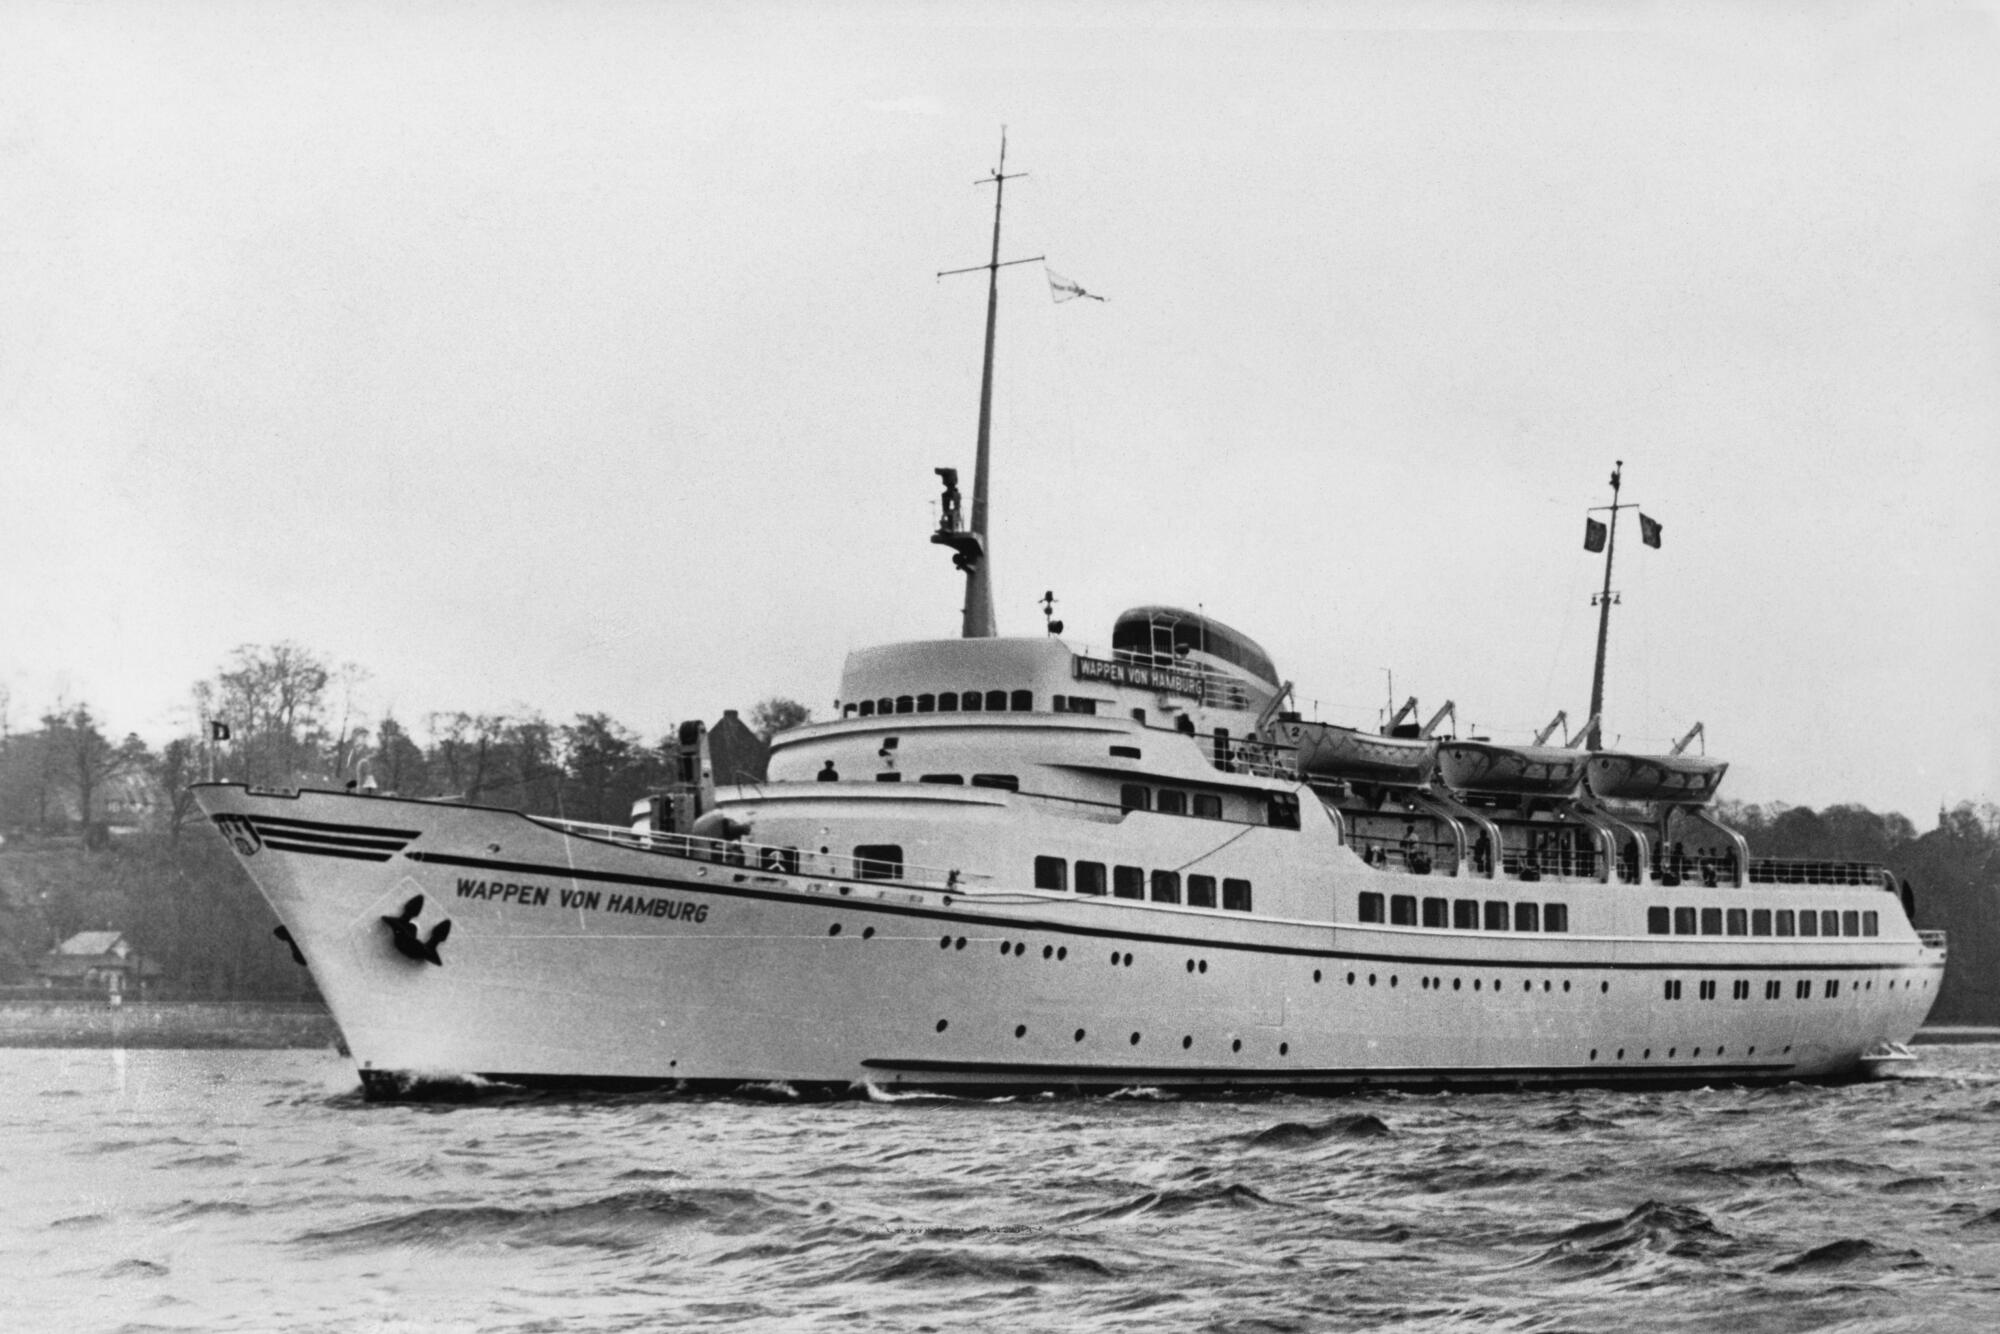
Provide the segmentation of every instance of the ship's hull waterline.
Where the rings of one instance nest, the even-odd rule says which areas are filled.
[[[1619,935],[1517,936],[1283,920],[1061,894],[843,879],[708,860],[644,847],[645,835],[581,834],[507,811],[328,792],[277,793],[211,783],[197,794],[305,954],[371,1093],[393,1095],[428,1075],[473,1075],[532,1085],[595,1087],[785,1083],[803,1090],[1099,1091],[1140,1085],[1185,1091],[1757,1081],[1841,1077],[1857,1073],[1867,1050],[1910,1039],[1935,996],[1943,955],[1910,938],[1789,944]],[[1662,1000],[1663,982],[1751,979],[1845,984],[1839,999],[1697,1006]],[[398,952],[389,923],[418,894],[417,932],[453,923],[436,965]],[[1465,881],[1329,867],[1388,891],[1465,892]],[[1820,890],[1823,902],[1884,902],[1878,889]],[[1484,881],[1474,892],[1548,891]]]

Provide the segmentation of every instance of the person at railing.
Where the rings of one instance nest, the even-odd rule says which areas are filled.
[[[1490,871],[1492,851],[1491,843],[1488,834],[1482,829],[1472,851],[1472,858],[1474,869],[1484,875]]]
[[[824,763],[822,770],[815,776],[818,782],[840,782],[840,777],[836,769],[834,760],[828,758]]]

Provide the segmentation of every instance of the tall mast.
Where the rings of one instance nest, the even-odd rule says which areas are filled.
[[[955,548],[955,563],[967,573],[961,637],[969,638],[996,637],[997,633],[990,568],[989,494],[991,415],[997,318],[997,269],[1016,264],[1042,261],[1042,256],[1003,262],[999,260],[1004,181],[1026,173],[1005,174],[1006,134],[1003,126],[998,165],[988,177],[974,184],[994,184],[996,191],[991,255],[988,264],[938,273],[940,277],[985,269],[989,276],[989,296],[987,308],[972,507],[969,528],[960,529],[956,522],[955,472],[946,477],[946,516],[931,540]]]
[[[1622,478],[1622,461],[1616,461],[1611,480],[1613,495],[1605,551],[1604,580],[1602,590],[1596,599],[1600,612],[1589,714],[1591,719],[1585,748],[1594,751],[1601,749],[1601,722],[1610,610],[1614,600],[1611,585],[1617,518],[1621,506],[1618,501]]]

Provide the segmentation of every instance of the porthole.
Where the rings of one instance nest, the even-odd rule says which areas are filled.
[[[963,950],[966,946],[968,940],[964,937],[958,937],[954,944],[954,948],[958,950]]]
[[[862,935],[862,939],[872,939],[875,934],[875,928],[871,926],[864,928]]]
[[[1120,962],[1121,956],[1118,951],[1113,951],[1110,957],[1111,966],[1118,966]]]
[[[1462,985],[1462,979],[1458,978],[1453,978],[1452,989],[1455,991],[1460,990]]]
[[[1208,965],[1206,960],[1198,961],[1197,972],[1204,974],[1208,971]]]
[[[1289,1052],[1289,1044],[1282,1042],[1279,1047],[1279,1052],[1281,1056],[1287,1056]]]
[[[1480,979],[1474,978],[1474,987],[1475,991],[1481,990],[1484,982]]]
[[[1240,1052],[1242,1045],[1241,1038],[1232,1040],[1231,1048],[1232,1052]]]
[[[1601,994],[1608,994],[1608,980],[1600,982],[1600,990]]]
[[[935,1028],[938,1033],[944,1033],[948,1027],[948,1020],[942,1019],[937,1021]]]
[[[1016,942],[1013,953],[1018,957],[1024,955],[1027,947],[1025,942]]]
[[[1086,1030],[1082,1028],[1078,1028],[1073,1035],[1073,1041],[1080,1043],[1086,1037]]]
[[[1566,993],[1570,992],[1571,988],[1571,983],[1566,979],[1563,984],[1562,990]]]
[[[1398,978],[1396,975],[1392,975],[1390,979],[1390,983],[1391,988],[1395,988],[1398,984]]]
[[[1756,1047],[1753,1045],[1748,1048],[1747,1056],[1755,1056]]]
[[[1625,1050],[1621,1048],[1616,1051],[1616,1059],[1623,1061],[1625,1054]]]
[[[1589,1053],[1589,1060],[1594,1061],[1597,1059],[1598,1054],[1597,1049],[1591,1049]]]
[[[1722,1046],[1718,1046],[1716,1053],[1718,1059],[1726,1054],[1726,1048]]]
[[[949,949],[951,945],[951,937],[948,935],[941,937],[940,944],[942,949]]]
[[[1012,954],[1012,943],[1003,941],[1000,946],[1000,951],[1003,957],[1008,956]]]
[[[1133,960],[1133,955],[1129,952],[1123,955],[1123,965],[1127,967],[1132,966]]]
[[[1066,946],[1057,948],[1056,957],[1058,961],[1066,960],[1067,954]]]
[[[1529,980],[1524,980],[1523,989],[1524,987],[1524,992],[1528,992],[1532,990],[1532,982]]]
[[[1544,992],[1547,993],[1552,990],[1552,984],[1550,980],[1545,979],[1543,984]]]
[[[1699,1058],[1702,1053],[1702,1048],[1698,1047],[1694,1049],[1692,1054],[1694,1058]]]
[[[1014,1035],[1018,1040],[1024,1037],[1027,1030],[1025,1024],[1015,1026]]]
[[[1187,1036],[1184,1036],[1182,1044],[1184,1050],[1191,1048],[1192,1042],[1191,1034]]]
[[[1313,980],[1315,984],[1319,984],[1322,980],[1322,975],[1321,970],[1315,969],[1313,975]]]
[[[1195,962],[1192,958],[1186,961],[1186,971],[1190,974],[1194,973],[1195,969]]]
[[[1351,986],[1355,984],[1356,980],[1356,975],[1353,971],[1346,974],[1346,983]]]
[[[1650,1048],[1643,1050],[1642,1059],[1650,1059]]]
[[[843,927],[839,923],[835,923],[830,926],[829,933],[829,937],[836,937],[840,935]]]
[[[1052,957],[1054,950],[1052,946],[1044,945],[1042,952],[1042,957],[1046,960]]]
[[[1368,976],[1368,982],[1371,987],[1377,985],[1377,975],[1372,973]]]
[[[1670,1059],[1675,1058],[1677,1051],[1677,1047],[1669,1048],[1668,1057]]]
[[[1130,1045],[1138,1045],[1141,1039],[1141,1034],[1135,1031],[1130,1036],[1129,1041]]]

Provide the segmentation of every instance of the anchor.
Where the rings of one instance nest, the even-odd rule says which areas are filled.
[[[382,915],[381,921],[390,928],[394,948],[404,956],[413,960],[441,966],[438,949],[447,939],[451,929],[451,922],[447,919],[432,929],[427,937],[419,937],[415,920],[424,907],[424,896],[419,894],[406,901],[399,916]]]

